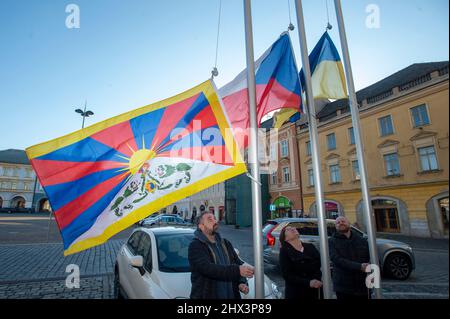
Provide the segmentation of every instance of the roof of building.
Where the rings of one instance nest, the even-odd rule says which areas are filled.
[[[273,117],[270,118],[260,124],[260,128],[269,129],[271,129],[273,126],[273,121],[274,121]]]
[[[12,149],[8,149],[6,150],[1,150],[0,153],[0,163],[23,164],[30,165],[29,159],[28,158],[24,150]]]
[[[356,93],[358,103],[360,104],[363,100],[378,96],[393,89],[393,88],[398,87],[413,81],[435,71],[441,70],[448,67],[450,61],[443,61],[439,62],[417,63],[411,65],[377,82],[357,92]],[[319,119],[332,117],[336,116],[336,111],[347,109],[349,104],[347,99],[340,99],[332,102],[326,105],[318,114]]]

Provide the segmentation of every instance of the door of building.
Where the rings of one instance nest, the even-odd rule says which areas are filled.
[[[398,216],[398,212],[396,207],[376,207],[374,209],[376,220],[377,232],[400,233],[400,228]]]

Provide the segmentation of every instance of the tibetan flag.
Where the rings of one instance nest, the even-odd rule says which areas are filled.
[[[342,99],[348,97],[343,66],[338,52],[332,40],[327,32],[325,32],[309,56],[309,59],[311,71],[312,91],[313,91],[314,99]],[[304,86],[304,79],[303,70],[301,70],[300,76],[302,83],[303,88]]]
[[[298,72],[289,35],[286,31],[255,63],[256,79],[257,111],[257,123],[260,125],[264,116],[273,111],[283,108],[293,108],[302,113],[301,90]],[[248,147],[249,107],[247,87],[247,70],[244,70],[233,80],[218,91],[223,100],[224,106],[239,145],[241,149]]]
[[[115,234],[168,205],[246,171],[246,167],[241,158],[213,83],[208,81],[192,89],[169,99],[134,110],[57,139],[28,148],[26,152],[53,209],[64,244],[64,254],[69,255],[103,243]]]

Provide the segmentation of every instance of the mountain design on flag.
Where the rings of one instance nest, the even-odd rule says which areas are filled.
[[[53,209],[63,240],[66,255],[80,251],[102,243],[118,232],[170,204],[246,171],[246,167],[241,158],[232,134],[228,134],[229,125],[212,81],[208,81],[188,91],[166,100],[123,114],[54,140],[28,148],[26,152]]]

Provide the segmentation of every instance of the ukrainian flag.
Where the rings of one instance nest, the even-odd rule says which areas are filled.
[[[289,121],[289,122],[293,123],[299,119],[300,119],[300,113],[297,109],[287,108],[283,108],[274,115],[274,123],[273,127],[278,129],[282,127],[283,124]]]
[[[314,99],[342,99],[348,97],[343,66],[338,52],[332,40],[327,32],[325,32],[311,53],[309,57],[311,72],[312,88]],[[305,87],[303,69],[300,73],[301,82],[303,87]]]

